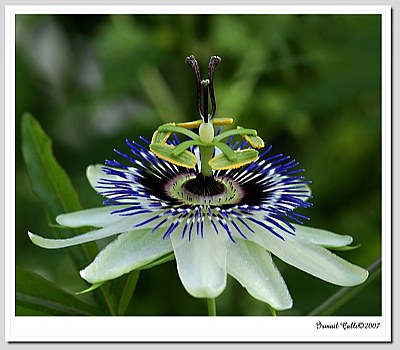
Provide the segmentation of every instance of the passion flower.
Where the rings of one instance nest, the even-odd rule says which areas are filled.
[[[309,183],[303,177],[296,161],[280,154],[271,154],[271,145],[259,154],[258,149],[264,148],[264,143],[255,130],[240,127],[222,133],[214,127],[233,123],[232,118],[215,118],[216,106],[213,85],[215,67],[221,61],[218,56],[211,57],[207,79],[201,81],[199,67],[193,55],[186,59],[194,71],[197,85],[197,110],[200,120],[186,123],[170,123],[160,126],[153,135],[151,141],[142,138],[141,142],[127,141],[130,153],[115,151],[123,160],[108,160],[105,166],[95,165],[87,167],[87,176],[92,187],[105,198],[103,207],[60,215],[55,220],[61,225],[69,227],[94,226],[95,230],[67,239],[47,239],[29,232],[32,242],[44,248],[53,249],[67,247],[116,235],[119,235],[102,250],[91,264],[81,271],[81,276],[95,287],[136,269],[144,269],[175,258],[179,276],[187,292],[198,298],[214,299],[223,292],[228,274],[240,282],[252,296],[267,303],[274,309],[280,310],[292,308],[292,300],[283,278],[273,262],[272,255],[320,279],[342,286],[353,286],[361,283],[369,276],[367,271],[344,260],[327,250],[344,247],[352,242],[352,237],[303,226],[302,221],[309,219],[294,210],[309,207],[311,194]],[[233,142],[234,135],[242,136],[242,142]],[[180,135],[186,136],[186,140],[180,141]],[[211,111],[207,113],[210,99]],[[191,130],[199,128],[199,134]]]

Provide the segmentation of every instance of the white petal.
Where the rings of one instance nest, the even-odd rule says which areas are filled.
[[[171,235],[171,240],[175,254],[177,263],[178,273],[183,284],[188,293],[195,297],[202,298],[215,298],[223,291],[226,285],[226,236],[223,232],[217,235],[211,225],[207,217],[204,223],[205,224],[204,237],[197,235],[194,228],[189,242],[187,235],[182,239],[179,229]]]
[[[308,191],[307,192],[309,193],[303,193],[308,196],[312,196],[312,192],[311,187],[307,184],[302,184],[303,189],[302,187],[300,190]],[[306,198],[302,197],[306,202],[309,198]]]
[[[301,225],[294,225],[296,229],[296,236],[303,238],[312,243],[326,247],[333,247],[331,248],[339,247],[343,247],[348,245],[352,243],[353,239],[350,235],[341,235],[328,231],[309,227]]]
[[[162,256],[172,251],[172,246],[169,239],[162,239],[162,235],[156,233],[152,234],[150,229],[145,229],[126,233],[119,235],[117,239],[112,242],[108,245],[100,252],[92,263],[79,273],[88,282],[93,284],[113,279],[149,263]]]
[[[112,225],[126,219],[130,219],[129,221],[130,225],[126,231],[131,230],[155,227],[161,221],[168,217],[168,214],[164,214],[168,209],[161,209],[145,212],[145,211],[139,215],[137,210],[135,215],[121,215],[118,213],[111,214],[112,211],[130,207],[125,205],[117,206],[105,206],[104,209],[100,207],[100,208],[89,209],[76,212],[58,215],[55,220],[61,225],[69,227],[76,227],[89,226],[100,227]],[[167,221],[159,226],[160,228],[171,224]],[[161,216],[153,220],[150,220],[158,216]]]
[[[105,165],[97,164],[95,165],[91,165],[87,167],[86,171],[86,175],[88,180],[90,184],[96,191],[97,193],[96,185],[97,187],[98,180],[103,179],[117,180],[121,180],[121,177],[120,177],[116,175],[110,175],[105,173],[102,169]]]
[[[117,234],[125,232],[132,230],[132,228],[136,223],[136,217],[127,217],[112,225],[105,227],[101,229],[91,231],[81,235],[65,239],[50,239],[39,236],[32,233],[28,232],[28,234],[33,243],[41,247],[49,249],[55,249],[67,247],[89,242],[97,240],[111,236]]]
[[[236,243],[229,244],[227,258],[227,272],[242,284],[253,297],[267,303],[277,310],[282,310],[292,308],[292,299],[285,283],[279,271],[272,260],[270,253],[260,246],[252,242],[239,239]]]
[[[88,209],[70,213],[60,215],[56,217],[56,221],[61,225],[69,227],[81,227],[85,226],[104,227],[117,222],[126,217],[115,214],[110,214],[114,211],[128,207],[129,206],[105,206],[97,208]]]
[[[310,242],[297,236],[292,236],[282,231],[277,230],[286,240],[282,240],[271,233],[259,226],[254,224],[249,224],[256,233],[248,236],[248,238],[264,247],[285,262],[327,282],[343,286],[353,286],[364,282],[368,276],[368,271],[362,268],[352,264],[332,253],[326,249]]]

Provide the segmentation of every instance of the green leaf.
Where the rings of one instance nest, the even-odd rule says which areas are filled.
[[[53,238],[68,238],[72,235],[78,235],[84,232],[82,229],[65,230],[54,227],[56,224],[55,219],[59,214],[77,211],[82,209],[77,195],[67,175],[55,158],[52,151],[52,141],[44,131],[38,121],[30,113],[25,113],[22,118],[21,128],[22,134],[22,152],[32,187],[34,192],[44,205],[49,222],[52,227],[51,231]],[[77,270],[78,271],[91,262],[98,253],[97,246],[95,242],[69,248],[68,251]],[[106,297],[103,290],[94,292],[95,300],[106,309]]]
[[[234,169],[242,166],[257,160],[258,156],[258,152],[253,149],[247,149],[240,151],[235,151],[236,155],[236,160],[229,160],[225,154],[221,154],[213,158],[209,161],[209,165],[215,170]]]
[[[75,296],[65,291],[36,273],[17,268],[16,271],[16,314],[20,315],[97,315],[102,314],[101,310],[81,300]]]
[[[77,195],[67,175],[58,163],[52,152],[52,141],[45,133],[36,119],[31,114],[24,114],[22,118],[22,150],[26,166],[33,190],[42,202],[46,210],[50,224],[57,224],[54,218],[60,214],[77,211],[82,209]],[[87,245],[68,250],[71,254],[72,258],[77,269],[81,269],[97,255],[98,251],[96,244],[87,244]],[[77,235],[83,232],[77,230],[63,230],[52,227],[53,238],[69,238],[72,232]]]
[[[74,293],[77,295],[84,294],[95,290],[104,284],[106,282],[99,282],[101,283],[96,283],[85,289],[81,291]]]
[[[138,70],[137,75],[138,81],[139,81],[153,108],[159,116],[160,120],[167,121],[171,115],[182,116],[183,114],[180,109],[180,104],[177,103],[173,93],[159,70],[156,66],[146,66]]]
[[[118,278],[108,281],[107,291],[109,307],[112,315],[124,315],[133,295],[135,289],[139,278],[140,270],[135,270]],[[83,294],[94,290],[98,288],[106,282],[100,282],[92,285],[88,288],[84,290],[75,294]]]
[[[134,270],[129,273],[111,281],[109,292],[111,304],[112,304],[115,311],[116,315],[124,315],[133,295],[139,278],[140,272],[139,270]]]
[[[34,307],[32,308],[29,306],[21,306],[18,304],[16,304],[15,309],[15,315],[18,316],[49,316],[49,314],[43,311],[44,312],[36,310],[35,311]]]
[[[156,156],[162,159],[177,165],[188,168],[194,168],[198,161],[197,157],[192,153],[188,151],[184,151],[180,154],[178,156],[174,156],[173,153],[175,147],[170,145],[162,144],[156,143],[158,144],[151,144],[150,149]]]

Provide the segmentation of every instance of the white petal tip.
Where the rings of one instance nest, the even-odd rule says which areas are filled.
[[[101,283],[97,280],[94,280],[94,279],[90,277],[90,273],[87,272],[88,268],[82,269],[79,273],[82,279],[83,279],[89,283],[93,285],[98,285],[96,284]],[[104,282],[103,280],[102,282]]]
[[[86,174],[89,178],[89,175],[92,175],[95,170],[98,169],[99,166],[97,165],[90,165],[88,166],[87,166],[86,170]]]
[[[360,267],[347,262],[347,267],[339,277],[334,278],[331,280],[324,278],[320,278],[326,281],[343,287],[353,287],[361,284],[365,282],[369,275],[368,271]]]
[[[95,165],[89,165],[86,169],[86,176],[90,184],[94,189],[97,184],[97,182],[102,176],[106,175],[105,174],[102,169],[102,165],[97,164]]]
[[[285,304],[280,303],[274,304],[269,304],[271,307],[278,311],[281,311],[291,309],[293,306],[293,300],[291,299]]]
[[[42,237],[37,235],[30,232],[28,232],[28,235],[31,241],[36,245],[43,248],[51,249],[55,249],[56,247],[53,246],[53,241],[55,240],[51,239],[44,238]]]
[[[192,289],[190,290],[186,289],[188,293],[192,296],[196,298],[207,298],[209,299],[216,298],[221,294],[225,287],[223,288],[214,289],[201,287],[200,288]]]
[[[65,215],[66,214],[62,214],[58,215],[55,219],[58,224],[64,226],[68,226],[65,221],[64,219]]]
[[[363,283],[366,281],[369,275],[369,273],[367,270],[360,268],[359,269],[356,275],[355,275],[353,280],[349,282],[346,286],[352,287]]]
[[[30,239],[34,244],[36,240],[36,237],[40,237],[28,231],[28,235]]]
[[[350,245],[353,241],[353,237],[349,235],[342,235],[342,239],[344,244],[342,245],[345,246]]]
[[[82,278],[86,280],[86,275],[85,270],[87,269],[84,269],[79,272],[79,273],[81,277]]]
[[[80,222],[75,218],[77,218],[80,212],[85,212],[83,211],[84,210],[80,211],[68,213],[58,215],[55,219],[56,221],[59,225],[71,228],[79,227],[84,226],[80,224]]]

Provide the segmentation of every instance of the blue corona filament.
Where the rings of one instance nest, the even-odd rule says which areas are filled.
[[[129,165],[124,164],[117,160],[108,160],[102,170],[108,175],[113,175],[112,179],[100,179],[96,188],[100,194],[107,198],[102,204],[107,205],[126,205],[123,209],[114,210],[113,215],[130,216],[147,213],[149,217],[134,226],[139,227],[150,223],[154,224],[153,233],[163,227],[163,240],[179,229],[182,238],[190,239],[192,233],[203,237],[208,234],[220,234],[225,231],[231,241],[235,243],[235,234],[246,239],[249,234],[255,234],[250,224],[255,224],[265,229],[266,234],[272,234],[280,239],[285,240],[275,229],[282,230],[290,234],[295,235],[295,228],[290,222],[300,223],[308,217],[294,212],[298,208],[306,208],[312,205],[307,201],[311,196],[306,185],[311,182],[298,175],[304,169],[297,169],[298,162],[280,154],[270,155],[271,145],[261,154],[258,160],[248,165],[235,169],[213,171],[213,177],[206,182],[199,180],[202,176],[198,164],[192,169],[181,167],[158,158],[145,146],[150,143],[142,137],[143,143],[125,141],[131,150],[129,155],[116,150],[117,154],[127,161]],[[230,148],[234,150],[246,148],[247,142],[231,145],[229,141]],[[205,217],[210,221],[212,229],[205,232],[204,225]],[[175,146],[179,145],[179,139],[174,137],[173,142]],[[214,193],[216,187],[218,191]]]

